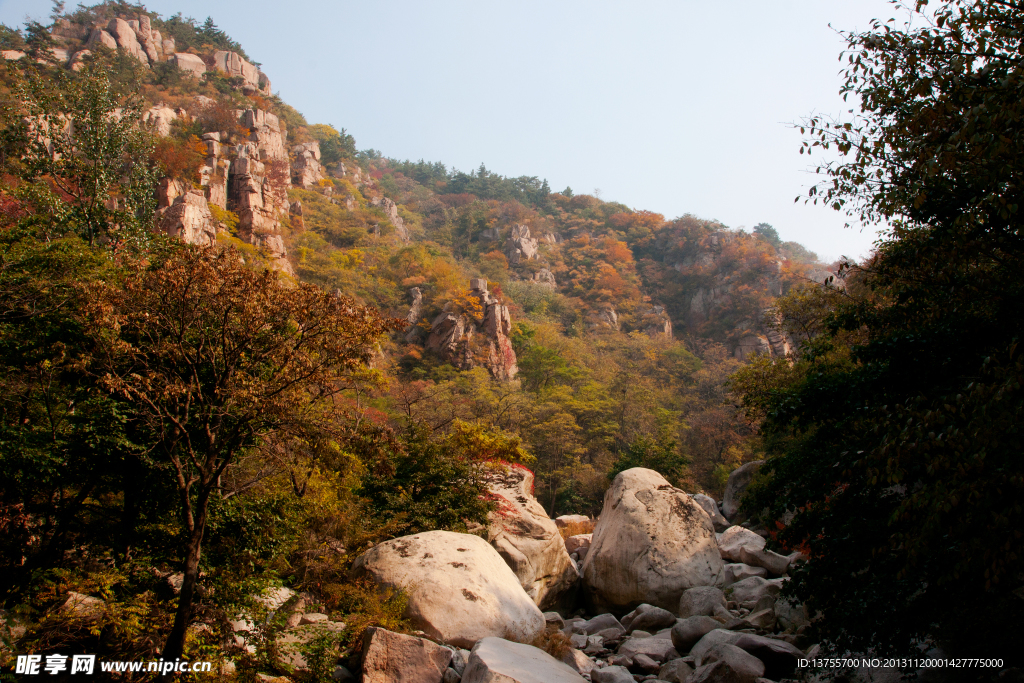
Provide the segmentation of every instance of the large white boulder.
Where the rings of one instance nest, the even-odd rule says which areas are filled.
[[[584,683],[585,679],[572,667],[554,658],[542,650],[534,647],[494,637],[488,637],[479,641],[471,652],[468,663],[462,675],[461,683]]]
[[[680,597],[686,589],[697,586],[721,586],[724,579],[723,565],[710,518],[690,496],[672,486],[657,472],[643,468],[634,468],[619,473],[605,495],[602,513],[594,530],[592,543],[581,571],[589,600],[594,607],[623,613],[644,602],[673,611],[677,609]]]
[[[717,541],[722,558],[732,563],[743,563],[741,556],[741,550],[745,550],[751,553],[755,553],[764,549],[766,541],[763,537],[750,530],[740,526],[732,526],[717,536]]]
[[[487,539],[518,577],[523,588],[540,608],[545,609],[558,603],[559,599],[573,591],[579,577],[556,525],[532,494],[534,475],[528,469],[517,466],[490,470],[487,475],[489,492],[497,503],[497,509],[489,515]]]
[[[453,652],[449,649],[425,639],[391,632],[381,628],[368,628],[363,637],[363,683],[440,683],[453,657]]]
[[[480,537],[445,531],[429,531],[384,542],[367,551],[353,562],[353,577],[370,576],[379,584],[404,590],[408,599],[405,615],[415,628],[438,640],[461,647],[471,647],[481,639],[491,636],[519,642],[531,642],[544,629],[545,621],[541,611],[523,589],[517,577],[493,547]]]

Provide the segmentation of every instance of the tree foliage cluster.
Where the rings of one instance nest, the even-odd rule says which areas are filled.
[[[762,415],[770,457],[750,506],[775,526],[780,546],[803,549],[811,559],[792,581],[793,592],[824,616],[815,628],[838,651],[914,652],[920,643],[937,643],[955,656],[997,656],[1019,664],[1014,637],[999,625],[1024,615],[1024,575],[1020,571],[1024,490],[1019,431],[1022,423],[1021,361],[1021,160],[1016,151],[1024,133],[1020,65],[1024,57],[1024,10],[1018,3],[951,0],[932,6],[917,2],[912,23],[902,27],[877,22],[866,32],[847,34],[845,93],[858,97],[860,114],[841,120],[809,119],[806,149],[825,148],[839,153],[819,169],[827,178],[809,196],[869,220],[885,218],[890,226],[867,263],[842,269],[846,277],[822,292],[795,292],[779,306],[785,320],[808,341],[795,365],[762,362],[740,372],[736,385],[750,411]]]

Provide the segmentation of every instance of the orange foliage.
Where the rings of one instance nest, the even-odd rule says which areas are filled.
[[[162,137],[157,141],[152,156],[152,160],[163,168],[165,174],[173,178],[188,181],[197,181],[199,170],[203,164],[206,156],[206,145],[197,137],[193,134],[187,141],[183,142],[170,137]]]

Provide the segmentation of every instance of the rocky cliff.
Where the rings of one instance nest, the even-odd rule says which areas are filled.
[[[511,320],[508,308],[488,292],[486,279],[473,279],[470,283],[469,307],[461,307],[449,302],[432,323],[426,342],[426,347],[454,366],[464,370],[483,365],[496,379],[508,381],[514,378],[518,372],[517,360],[509,335],[511,331]]]

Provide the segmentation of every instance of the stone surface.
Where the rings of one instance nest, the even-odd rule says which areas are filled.
[[[229,78],[237,77],[241,78],[244,84],[254,88],[258,87],[259,83],[258,69],[235,52],[222,50],[214,52],[214,66],[217,70],[222,72]]]
[[[160,230],[169,235],[178,237],[187,243],[211,247],[216,241],[216,226],[203,191],[194,189],[175,199],[171,205],[157,212],[157,224]]]
[[[565,545],[556,525],[533,495],[534,474],[529,470],[516,464],[490,470],[486,475],[488,490],[498,508],[488,515],[487,539],[518,577],[524,590],[542,610],[548,608],[574,593],[579,576],[569,557]]]
[[[384,629],[370,627],[363,634],[363,672],[362,683],[440,683],[452,658],[451,650],[425,639],[391,632]]]
[[[585,654],[580,649],[571,648],[562,656],[561,661],[571,667],[580,674],[590,674],[596,667],[595,663]]]
[[[566,550],[569,554],[576,552],[582,548],[589,548],[592,543],[593,534],[577,534],[566,538],[564,542]]]
[[[720,553],[723,559],[735,563],[742,563],[740,553],[741,549],[746,549],[751,552],[761,551],[766,543],[764,538],[750,530],[740,526],[731,526],[716,537]]]
[[[529,226],[517,224],[512,227],[511,235],[506,247],[506,255],[510,265],[517,265],[524,261],[530,260],[536,258],[538,254],[538,241],[531,237]]]
[[[102,599],[86,595],[72,591],[68,591],[68,597],[58,610],[60,613],[68,615],[73,618],[80,619],[87,621],[94,621],[102,617],[106,610],[106,604]]]
[[[671,628],[671,639],[676,650],[681,653],[687,653],[706,634],[716,629],[722,629],[723,623],[709,616],[700,615],[681,619]]]
[[[686,683],[687,679],[693,672],[693,667],[687,662],[680,658],[672,660],[664,664],[658,672],[658,679],[667,683]]]
[[[531,646],[494,637],[488,637],[479,641],[471,652],[468,664],[462,676],[462,683],[582,683],[586,680],[572,667],[556,659],[542,650]]]
[[[166,106],[158,105],[152,107],[143,114],[143,123],[151,127],[156,134],[163,137],[169,136],[171,132],[171,127],[173,122],[177,117],[176,111]]]
[[[114,37],[104,29],[94,28],[87,42],[87,48],[94,48],[98,46],[102,46],[112,50],[116,50],[118,46]]]
[[[484,366],[496,380],[511,381],[518,373],[517,359],[509,336],[512,327],[509,309],[489,293],[485,287],[471,290],[471,294],[480,304],[479,311],[459,311],[446,303],[444,310],[433,320],[426,344],[427,348],[435,352],[445,360],[460,369]]]
[[[167,60],[179,69],[196,78],[200,78],[207,72],[207,67],[201,58],[196,55],[185,53],[175,53]]]
[[[378,207],[382,209],[389,222],[395,227],[396,235],[404,242],[409,242],[410,238],[410,233],[399,213],[398,208],[394,201],[386,197],[377,197],[370,201],[372,206]],[[486,292],[486,280],[483,280],[482,290]]]
[[[739,550],[739,560],[743,563],[764,568],[769,573],[776,576],[784,574],[787,570],[790,562],[790,558],[766,549],[756,550],[752,550],[742,546]]]
[[[603,510],[593,534],[593,542],[584,562],[582,572],[588,598],[592,605],[614,611],[625,612],[644,602],[675,611],[683,591],[694,586],[722,585],[723,568],[710,519],[688,495],[673,487],[659,473],[643,468],[634,468],[618,474],[605,495]]]
[[[639,654],[644,654],[659,662],[663,662],[679,656],[670,639],[649,637],[643,638],[630,637],[623,641],[617,650],[617,654],[624,654],[633,657]]]
[[[645,654],[641,653],[636,655],[633,661],[633,666],[629,668],[636,673],[643,674],[653,674],[659,671],[662,665]]]
[[[755,567],[741,563],[728,563],[724,565],[725,573],[725,586],[728,586],[736,582],[752,576],[757,576],[763,578],[767,578],[767,570],[762,567]]]
[[[107,32],[115,39],[117,46],[143,63],[149,65],[149,58],[145,51],[138,41],[137,36],[133,28],[124,19],[118,18],[111,19],[107,27]]]
[[[694,494],[692,497],[709,516],[717,534],[729,528],[729,523],[719,510],[717,505],[713,499],[704,494]]]
[[[643,611],[638,614],[631,620],[627,630],[631,632],[639,630],[653,633],[662,629],[670,627],[674,625],[676,619],[672,612],[655,606],[650,606],[650,608]]]
[[[531,642],[544,628],[544,618],[540,610],[523,589],[517,577],[493,547],[480,537],[444,531],[430,531],[381,543],[357,558],[352,569],[353,576],[370,576],[379,584],[403,589],[409,597],[405,615],[416,629],[422,630],[430,637],[462,647],[470,647],[482,638],[493,636],[521,642]]]
[[[590,518],[584,515],[561,515],[563,516],[556,517],[554,521],[559,528],[567,527],[571,524],[586,524],[591,522]]]
[[[766,579],[754,576],[737,582],[726,588],[724,592],[727,598],[741,604],[746,603],[755,603],[765,595],[777,596],[781,589],[781,579]]]
[[[305,613],[300,616],[299,624],[302,625],[324,623],[329,621],[328,616],[322,613]]]
[[[634,678],[627,668],[620,666],[610,666],[597,669],[591,672],[591,679],[593,683],[634,683]]]
[[[740,681],[754,681],[764,675],[765,671],[764,665],[760,660],[734,645],[726,643],[720,643],[706,650],[701,661],[702,666],[713,663],[720,663],[724,664],[733,680]],[[698,678],[695,671],[694,679]]]
[[[596,616],[582,624],[582,631],[587,634],[595,634],[606,629],[616,627],[624,632],[625,630],[621,623],[611,613],[605,613]]]
[[[677,613],[682,618],[705,615],[710,616],[730,617],[727,607],[727,602],[721,589],[711,586],[699,586],[686,590],[681,596]]]
[[[292,184],[307,189],[317,185],[325,177],[323,168],[321,164],[321,153],[318,141],[311,141],[292,147]]]
[[[764,461],[753,461],[738,468],[729,475],[723,498],[722,511],[725,517],[734,522],[744,493],[754,475]]]

